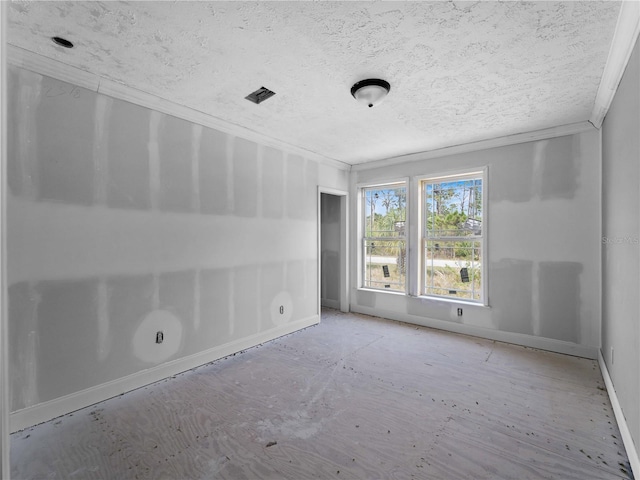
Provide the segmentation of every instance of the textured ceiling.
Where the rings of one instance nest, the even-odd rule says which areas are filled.
[[[209,114],[217,118],[330,158],[353,164],[589,120],[607,58],[621,3],[583,1],[549,2],[97,2],[12,2],[9,7],[8,43]],[[351,84],[368,77],[380,77],[391,83],[391,93],[381,105],[369,110],[350,97]],[[263,85],[278,94],[258,106],[243,97]],[[53,44],[48,38],[57,35],[70,39],[77,46],[69,51]]]

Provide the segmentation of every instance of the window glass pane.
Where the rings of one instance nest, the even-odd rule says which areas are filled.
[[[482,174],[477,177],[473,173],[466,176],[444,178],[423,182],[422,203],[424,207],[422,294],[464,299],[479,302],[483,300],[482,283],[483,279],[482,262],[483,235]]]
[[[394,186],[369,188],[364,189],[365,203],[364,201],[365,223],[365,237],[404,237],[404,228],[406,217],[406,190],[405,186]]]
[[[362,246],[362,253],[363,263],[362,267],[364,287],[405,292],[406,288],[406,249],[405,232],[406,210],[406,184],[395,184],[363,188],[363,206],[364,236]]]
[[[424,184],[425,232],[427,237],[450,237],[473,236],[481,235],[482,227],[482,179],[466,179]]]
[[[406,245],[404,240],[376,240],[364,239],[364,259],[365,265],[364,278],[365,287],[405,292],[406,264],[405,265],[406,256]]]
[[[480,240],[451,241],[445,240],[426,240],[424,255],[424,294],[444,296],[480,301],[482,290],[482,278],[481,259],[482,245]]]

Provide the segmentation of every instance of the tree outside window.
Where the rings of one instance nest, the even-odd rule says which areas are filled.
[[[482,259],[483,245],[483,175],[481,171],[461,176],[444,177],[422,181],[421,196],[423,208],[423,250],[421,295],[449,297],[479,302],[483,301],[482,283],[483,279]]]
[[[406,292],[406,235],[405,231],[406,213],[406,183],[398,183],[362,188],[364,234],[362,240],[362,275],[364,287],[402,292]]]

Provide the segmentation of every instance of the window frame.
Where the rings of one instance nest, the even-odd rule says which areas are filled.
[[[403,177],[379,182],[361,183],[356,185],[357,189],[358,206],[357,219],[358,235],[357,258],[358,270],[357,275],[358,289],[401,295],[407,295],[409,287],[411,273],[414,269],[409,262],[410,236],[409,218],[410,212],[410,179],[407,177]],[[366,269],[365,242],[367,241],[366,232],[366,222],[367,208],[365,195],[366,189],[382,189],[395,186],[404,186],[405,190],[405,220],[404,233],[403,237],[391,237],[387,240],[394,240],[403,239],[405,247],[405,259],[404,290],[394,290],[365,285],[366,277]],[[385,240],[384,237],[379,240]]]
[[[420,298],[431,299],[448,302],[488,306],[488,217],[488,166],[419,176],[415,178],[415,187],[417,191],[418,215],[419,228],[414,241],[418,251],[417,294]],[[426,266],[425,249],[428,238],[426,228],[427,219],[425,192],[425,184],[469,179],[480,178],[482,182],[482,233],[480,237],[472,237],[475,241],[480,240],[481,244],[481,284],[479,300],[469,299],[445,295],[427,294],[425,290]]]

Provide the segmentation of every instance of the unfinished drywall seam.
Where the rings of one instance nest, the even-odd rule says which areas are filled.
[[[200,328],[201,320],[201,295],[200,291],[201,285],[201,270],[196,270],[195,274],[194,287],[194,302],[193,309],[194,307],[193,315],[194,332],[197,334]]]
[[[262,266],[258,265],[255,272],[256,278],[256,289],[254,293],[256,299],[262,299],[262,284],[261,280],[262,276]],[[255,305],[256,309],[255,315],[256,317],[256,332],[262,332],[262,313],[261,302],[257,301]]]
[[[229,310],[228,327],[228,333],[229,337],[233,337],[235,329],[235,293],[235,277],[233,269],[229,269],[228,274],[228,306]]]
[[[152,110],[150,116],[148,153],[149,151],[149,177],[150,197],[149,199],[152,210],[158,210],[160,198],[160,163],[159,140],[159,132],[163,116],[161,113]]]
[[[541,336],[542,324],[540,313],[540,304],[539,300],[540,296],[539,281],[540,266],[539,262],[535,262],[531,271],[532,278],[530,279],[531,283],[531,312],[532,330],[534,336]]]
[[[13,395],[20,394],[22,397],[24,405],[32,405],[39,402],[38,382],[38,369],[37,361],[39,348],[38,321],[38,310],[42,299],[33,282],[29,282],[27,287],[28,295],[28,309],[24,317],[27,335],[24,350],[16,353],[23,356],[23,361],[18,363],[24,366],[20,383],[21,389],[17,393],[14,389]],[[17,387],[17,382],[12,386]]]
[[[157,311],[160,307],[160,276],[158,273],[154,273],[152,279],[152,311]]]
[[[258,181],[256,187],[257,191],[256,199],[257,197],[257,209],[256,214],[259,219],[263,217],[264,190],[263,186],[264,182],[260,180],[263,179],[263,170],[264,148],[261,144],[257,144],[257,150],[256,155],[257,159],[256,172]]]
[[[284,152],[283,157],[283,167],[282,171],[283,179],[283,186],[289,185],[289,159],[290,155],[286,152]],[[287,189],[284,187],[283,202],[283,218],[291,217],[291,205],[288,201]]]
[[[110,321],[108,307],[109,300],[108,295],[107,280],[103,277],[99,279],[98,286],[98,297],[97,301],[98,319],[98,346],[97,357],[100,362],[104,362],[108,357],[111,350],[110,333]]]
[[[280,152],[281,167],[279,172],[281,176],[281,188],[279,200],[280,200],[280,207],[278,211],[279,213],[279,218],[286,218],[287,214],[286,209],[286,192],[285,187],[287,179],[286,173],[286,169],[288,154],[285,152]]]
[[[108,157],[109,119],[113,102],[111,98],[101,95],[97,95],[95,108],[93,142],[94,180],[94,204],[99,205],[107,205],[108,164]]]
[[[192,192],[191,207],[194,212],[201,212],[200,199],[200,182],[199,178],[200,166],[200,157],[201,143],[203,127],[197,124],[192,124],[192,142],[191,154]]]
[[[235,213],[235,204],[234,195],[236,186],[234,180],[234,162],[233,164],[234,153],[235,137],[228,135],[226,137],[226,161],[227,169],[226,167],[227,181],[227,197],[228,213]]]
[[[37,143],[36,113],[42,89],[42,77],[30,75],[30,73],[19,69],[19,104],[26,107],[18,110],[19,117],[17,123],[17,137],[20,174],[21,183],[20,187],[22,196],[35,201],[38,197],[37,153],[36,155]]]

